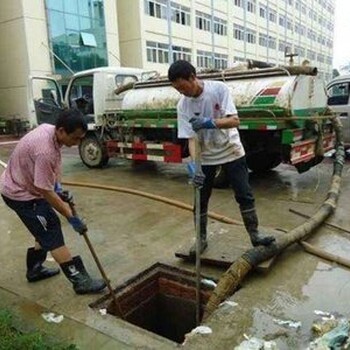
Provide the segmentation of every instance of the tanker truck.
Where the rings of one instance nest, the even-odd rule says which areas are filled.
[[[278,66],[259,69],[231,69],[220,71],[210,71],[199,73],[198,77],[202,79],[218,80],[226,83],[230,90],[240,118],[239,132],[246,151],[248,168],[255,172],[265,172],[283,163],[293,165],[301,174],[322,161],[324,153],[334,148],[335,139],[330,120],[331,114],[327,106],[327,97],[323,81],[317,74],[317,67]],[[111,67],[96,69],[76,74],[68,86],[65,101],[66,105],[81,108],[88,121],[88,132],[79,147],[81,160],[87,167],[96,168],[106,166],[110,157],[121,157],[137,161],[153,161],[181,163],[189,156],[187,141],[177,137],[176,105],[181,95],[170,84],[167,78],[148,72],[138,71],[136,75],[131,70],[121,74]],[[216,186],[225,184],[225,173],[221,170],[217,173]],[[79,90],[89,92],[81,97],[75,92]]]

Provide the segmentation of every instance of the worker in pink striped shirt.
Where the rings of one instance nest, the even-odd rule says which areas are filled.
[[[43,264],[49,251],[73,286],[77,294],[95,293],[104,289],[106,285],[102,279],[93,279],[86,271],[80,256],[72,257],[68,248],[65,244],[60,221],[56,211],[67,218],[74,230],[81,234],[87,229],[83,221],[78,217],[74,216],[68,203],[70,199],[62,189],[60,185],[61,161],[61,146],[69,146],[78,145],[87,132],[87,125],[81,112],[75,109],[67,109],[58,115],[56,125],[42,124],[24,136],[17,145],[12,154],[7,166],[0,179],[0,191],[3,199],[7,206],[14,210],[35,239],[35,245],[27,250],[27,270],[26,277],[29,282],[36,282],[59,274],[59,268],[45,268]]]

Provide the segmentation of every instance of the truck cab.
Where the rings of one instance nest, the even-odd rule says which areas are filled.
[[[123,98],[123,94],[116,95],[114,91],[121,86],[131,83],[147,79],[156,73],[136,68],[120,67],[101,67],[76,73],[71,77],[65,90],[65,96],[63,100],[61,88],[54,78],[40,76],[30,77],[29,90],[30,102],[32,105],[30,110],[34,114],[31,119],[33,125],[45,123],[54,123],[56,113],[64,107],[73,108],[77,108],[86,116],[89,123],[89,128],[92,129],[97,125],[101,124],[100,116],[110,110],[119,109]]]
[[[343,134],[345,143],[350,143],[350,75],[343,75],[335,78],[328,83],[327,87],[328,101],[328,105],[331,110],[338,115],[343,125]]]

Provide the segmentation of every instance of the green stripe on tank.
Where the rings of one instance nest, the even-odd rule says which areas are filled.
[[[322,115],[325,114],[326,110],[326,107],[318,107],[320,108],[316,108],[298,109],[294,109],[293,111],[293,115],[303,117],[312,116],[316,114]]]
[[[259,96],[254,100],[253,105],[262,105],[273,104],[275,102],[276,96]]]

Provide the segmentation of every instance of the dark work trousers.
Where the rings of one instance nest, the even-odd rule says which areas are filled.
[[[241,211],[242,211],[254,208],[254,197],[249,182],[249,175],[245,156],[231,162],[220,165],[225,169],[231,187],[234,192],[235,199],[239,205]],[[216,165],[203,165],[202,170],[205,176],[205,181],[203,186],[200,191],[200,202],[201,206],[200,210],[201,216],[201,232],[204,237],[206,234],[207,217],[208,205],[212,190],[217,167]],[[195,207],[194,212],[195,214]]]
[[[50,251],[65,245],[60,220],[56,213],[48,202],[44,199],[38,199],[26,201],[16,201],[2,195],[2,197],[7,206],[14,210],[24,224],[34,237],[36,241],[40,244],[43,250]]]

